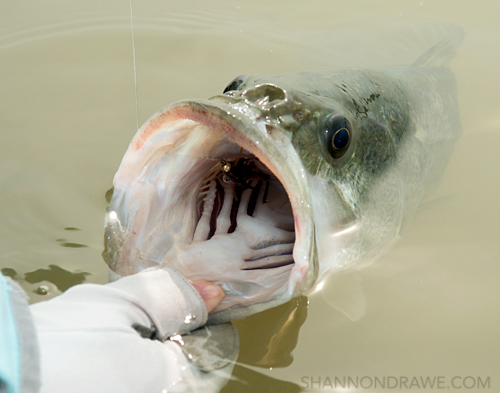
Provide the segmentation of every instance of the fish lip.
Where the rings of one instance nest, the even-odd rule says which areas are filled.
[[[313,216],[313,206],[307,177],[301,161],[290,142],[287,153],[293,152],[295,161],[301,165],[300,175],[288,163],[290,157],[283,157],[280,151],[265,130],[265,124],[249,117],[249,115],[241,112],[250,107],[238,106],[234,102],[226,101],[224,96],[217,96],[209,100],[204,99],[192,100],[181,100],[170,105],[156,115],[163,122],[182,119],[190,120],[208,127],[215,131],[222,132],[231,140],[253,154],[270,169],[284,186],[290,200],[294,217],[296,237],[293,254],[295,264],[290,274],[289,285],[289,293],[293,296],[306,292],[314,285],[318,276],[318,265]],[[135,143],[140,147],[144,141],[139,138]]]

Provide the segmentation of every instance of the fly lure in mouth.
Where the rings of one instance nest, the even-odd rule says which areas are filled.
[[[240,148],[240,152],[238,156],[235,160],[225,159],[221,159],[219,163],[209,172],[215,175],[209,177],[202,187],[202,189],[208,187],[210,181],[220,179],[225,183],[231,184],[235,198],[238,199],[236,193],[237,188],[244,190],[249,188],[255,190],[256,185],[260,185],[260,181],[266,181],[266,191],[263,198],[263,203],[267,203],[267,193],[269,185],[268,183],[270,176],[262,166],[256,158],[242,158],[243,148]]]

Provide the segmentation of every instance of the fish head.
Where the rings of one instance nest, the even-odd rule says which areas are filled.
[[[182,100],[170,105],[153,115],[139,130],[133,139],[114,178],[114,193],[106,214],[104,256],[111,270],[120,277],[153,266],[169,266],[177,269],[190,280],[205,279],[221,285],[227,296],[210,317],[212,322],[222,322],[241,317],[284,303],[299,294],[311,292],[327,272],[350,268],[360,261],[371,261],[397,239],[406,217],[421,195],[422,175],[416,165],[423,158],[421,144],[412,142],[416,132],[404,92],[398,85],[383,89],[373,83],[361,72],[350,76],[351,84],[345,84],[346,75],[323,75],[315,73],[299,72],[278,76],[241,76],[232,81],[221,94],[210,99]]]

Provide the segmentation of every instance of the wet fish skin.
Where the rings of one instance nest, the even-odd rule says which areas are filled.
[[[270,296],[252,303],[241,290],[241,306],[233,299],[231,308],[218,310],[210,319],[215,323],[241,317],[288,301],[292,296],[310,291],[326,273],[363,266],[378,257],[398,240],[424,197],[433,191],[441,178],[461,129],[453,73],[439,61],[439,44],[430,50],[433,54],[411,66],[377,70],[354,69],[334,71],[294,72],[277,76],[252,75],[240,78],[225,93],[208,100],[187,100],[172,104],[155,114],[135,136],[115,177],[115,190],[106,218],[107,255],[111,269],[119,274],[130,274],[144,267],[166,263],[162,256],[177,245],[189,246],[188,236],[194,225],[187,201],[193,196],[198,180],[194,179],[186,186],[180,186],[185,179],[177,168],[188,168],[191,173],[200,172],[180,153],[197,157],[205,154],[200,167],[217,144],[216,138],[227,138],[257,156],[285,185],[294,213],[296,239],[293,254],[295,264],[289,275],[288,285],[281,286]],[[351,142],[344,155],[337,159],[331,157],[325,144],[325,125],[331,115],[342,115],[351,125]],[[169,218],[157,218],[152,206],[160,207]],[[157,195],[177,207],[175,211],[159,202]],[[183,222],[179,206],[187,208]],[[203,275],[202,263],[196,274]],[[442,56],[449,57],[445,45]],[[164,177],[155,177],[156,171]],[[268,275],[267,286],[272,279]]]
[[[265,123],[269,133],[280,132],[288,135],[313,184],[322,185],[313,192],[315,224],[326,216],[331,222],[328,228],[316,225],[316,241],[324,244],[325,251],[319,257],[321,274],[332,268],[344,268],[356,263],[366,264],[379,254],[379,247],[387,248],[399,238],[411,219],[420,201],[434,190],[450,157],[454,144],[461,132],[456,99],[454,76],[448,68],[424,67],[416,65],[385,70],[344,70],[336,72],[298,72],[277,76],[250,76],[238,86],[238,90],[225,93],[232,105],[243,102],[257,112],[256,122]],[[322,139],[326,120],[331,114],[340,114],[349,119],[353,129],[351,145],[348,152],[339,160],[331,159]],[[329,236],[340,228],[352,228],[357,225],[357,239],[338,250],[343,256],[332,257],[333,250],[327,246]],[[214,100],[225,100],[216,96]]]

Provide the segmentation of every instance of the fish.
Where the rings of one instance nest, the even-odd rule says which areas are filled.
[[[105,215],[105,248],[103,255],[110,269],[110,278],[115,279],[156,265],[175,268],[190,280],[204,279],[221,285],[227,296],[209,317],[209,323],[222,323],[280,305],[299,295],[312,292],[324,278],[334,273],[359,269],[386,253],[401,237],[421,203],[436,190],[461,132],[455,77],[448,65],[456,53],[460,40],[446,38],[436,43],[412,65],[381,68],[325,69],[289,72],[281,75],[242,75],[230,82],[222,93],[209,99],[191,99],[174,102],[151,116],[133,137],[113,180],[113,194]]]

